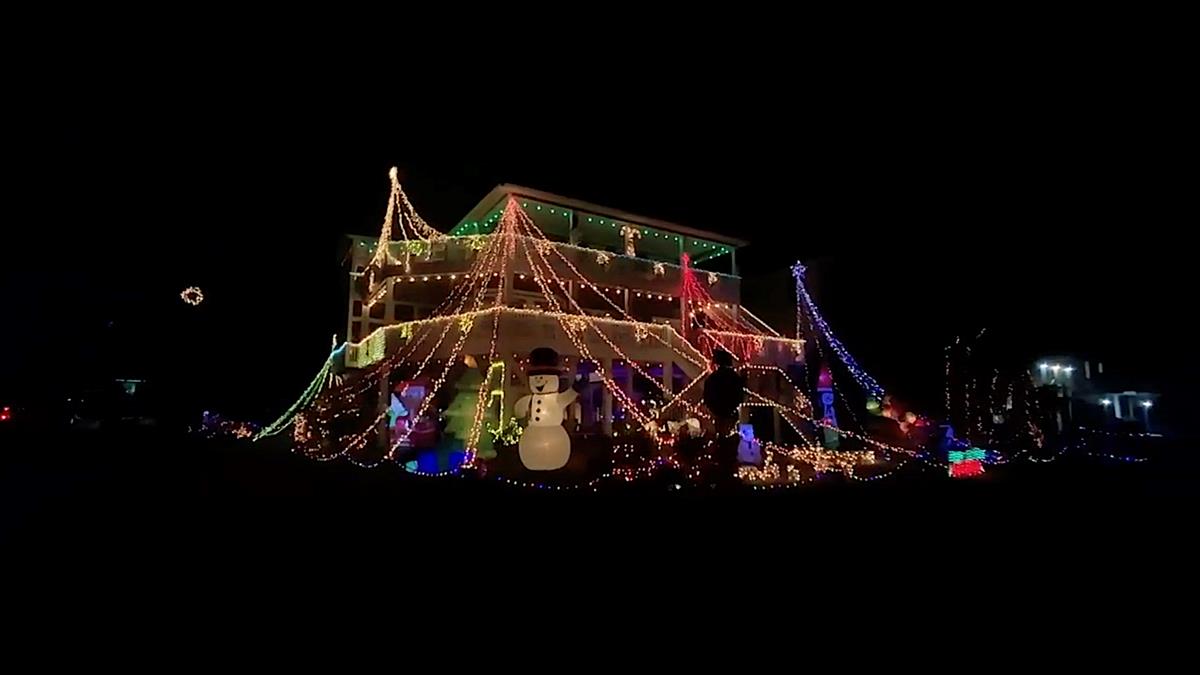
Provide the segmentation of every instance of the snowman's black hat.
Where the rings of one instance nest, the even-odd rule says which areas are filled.
[[[540,347],[531,351],[527,373],[529,376],[540,375],[561,375],[561,370],[559,367],[559,356],[554,349],[546,347]]]

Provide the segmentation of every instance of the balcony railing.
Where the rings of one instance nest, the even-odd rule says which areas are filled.
[[[681,284],[682,268],[678,265],[584,248],[561,242],[551,242],[554,249],[544,254],[555,273],[563,280],[581,284],[579,276],[601,287],[623,287],[631,290],[671,296],[677,295]],[[388,265],[376,277],[376,284],[388,277],[412,278],[417,281],[435,280],[438,275],[447,276],[467,272],[479,255],[488,235],[481,237],[453,237],[430,244],[426,242],[391,242],[390,251],[394,260],[402,261],[408,252],[409,266]],[[740,304],[740,277],[716,273],[708,290],[715,302]],[[515,274],[532,274],[529,258],[541,267],[541,260],[533,238],[520,236],[517,242],[517,254],[508,264]],[[710,279],[708,271],[696,270],[703,284]],[[363,275],[362,283],[366,283],[368,275]]]

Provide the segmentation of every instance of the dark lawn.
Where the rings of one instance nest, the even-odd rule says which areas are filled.
[[[714,494],[698,489],[672,490],[673,479],[622,486],[596,493],[551,493],[515,488],[487,480],[415,478],[390,465],[368,470],[339,461],[319,463],[271,446],[209,441],[148,431],[32,436],[9,430],[2,438],[3,472],[0,476],[0,539],[12,559],[118,559],[182,553],[188,560],[216,559],[224,568],[263,552],[308,550],[327,561],[309,570],[348,575],[407,575],[417,568],[441,580],[493,560],[529,554],[559,569],[613,556],[636,568],[673,574],[652,562],[660,552],[724,569],[721,559],[771,550],[796,565],[835,565],[837,560],[856,559],[890,575],[897,566],[915,565],[927,574],[964,567],[972,578],[1068,572],[1052,560],[1065,553],[1090,562],[1068,573],[1126,574],[1130,562],[1183,564],[1189,559],[1197,507],[1197,453],[1185,446],[1144,464],[1115,464],[1092,459],[1066,459],[1050,464],[994,467],[982,478],[951,480],[934,471],[912,473],[866,484],[831,476],[814,485],[767,493]],[[752,577],[787,571],[754,567]],[[310,569],[300,556],[293,572]]]

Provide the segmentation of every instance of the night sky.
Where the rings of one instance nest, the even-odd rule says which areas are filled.
[[[387,169],[396,164],[409,197],[431,223],[446,230],[498,182],[517,183],[753,241],[738,257],[747,280],[778,279],[779,295],[746,299],[763,314],[791,314],[790,264],[798,258],[810,263],[816,297],[836,332],[879,381],[917,401],[936,401],[941,388],[942,348],[952,337],[987,327],[1010,342],[1013,362],[1042,353],[1075,353],[1127,366],[1144,382],[1186,396],[1197,369],[1182,321],[1196,301],[1180,205],[1189,173],[1177,166],[1180,108],[1168,80],[1113,62],[1088,72],[1027,68],[1023,78],[997,64],[940,72],[803,69],[757,56],[744,63],[666,63],[635,78],[590,69],[555,88],[532,77],[469,74],[411,89],[373,80],[319,84],[305,77],[252,70],[221,78],[195,65],[196,86],[165,89],[132,77],[95,77],[65,105],[31,119],[14,142],[21,218],[7,219],[2,283],[5,323],[0,396],[56,393],[61,385],[107,371],[186,382],[197,403],[262,419],[289,403],[323,362],[333,333],[343,334],[346,314],[341,234],[378,234],[388,189]],[[199,309],[184,306],[177,294],[189,284],[203,288],[207,299]]]

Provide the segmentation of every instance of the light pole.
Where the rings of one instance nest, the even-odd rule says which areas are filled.
[[[1103,418],[1105,423],[1109,422],[1108,421],[1108,411],[1112,405],[1112,400],[1107,398],[1099,400],[1105,412]]]
[[[1150,425],[1149,414],[1150,409],[1153,405],[1152,401],[1146,400],[1141,402],[1141,404],[1144,410],[1144,418],[1147,434],[1151,431]]]

